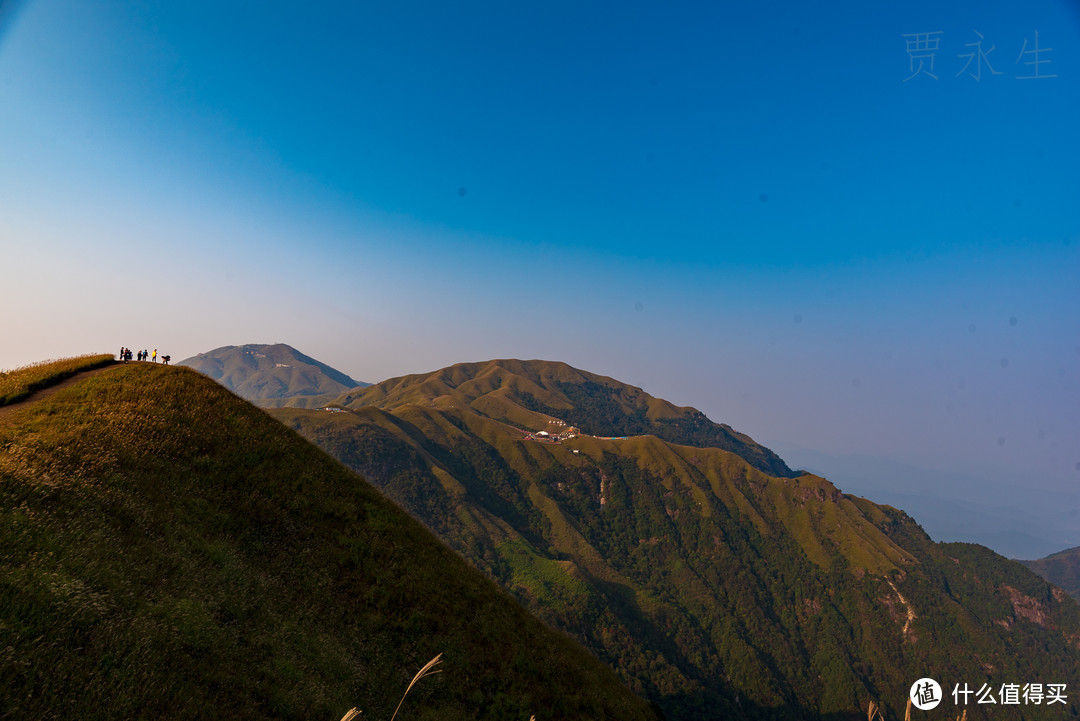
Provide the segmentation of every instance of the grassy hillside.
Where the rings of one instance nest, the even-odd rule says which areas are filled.
[[[82,356],[57,360],[46,361],[7,371],[0,371],[0,407],[14,403],[25,398],[34,392],[58,383],[82,371],[104,366],[114,362],[114,356],[107,354],[91,354]]]
[[[532,430],[552,430],[573,425],[584,433],[596,436],[653,435],[673,443],[721,448],[735,453],[757,468],[774,475],[789,476],[796,475],[776,454],[728,426],[712,422],[701,412],[691,407],[679,407],[645,393],[642,389],[578,369],[561,362],[507,360],[457,364],[436,372],[396,378],[340,396],[334,403],[351,408],[370,406],[393,410],[409,403],[446,409],[463,408],[475,414]]]
[[[0,429],[0,717],[25,718],[286,718],[335,719],[356,705],[370,718],[387,719],[419,666],[443,652],[443,673],[420,682],[406,702],[401,719],[652,718],[649,709],[578,645],[546,628],[352,472],[204,376],[183,368],[136,364],[115,367],[17,410]]]
[[[357,381],[329,366],[305,355],[285,344],[249,344],[241,346],[225,346],[181,361],[177,364],[190,367],[212,378],[242,397],[259,405],[280,405],[291,399],[308,399],[318,396],[334,397],[348,390],[369,385]]]
[[[1020,562],[1048,581],[1058,586],[1080,601],[1080,546],[1059,552],[1038,560]]]
[[[669,719],[862,719],[869,698],[883,702],[887,718],[901,718],[911,681],[929,674],[945,683],[1071,682],[1080,663],[1080,606],[1027,570],[980,547],[936,544],[903,512],[840,492],[826,480],[812,475],[790,478],[767,475],[733,452],[668,443],[651,436],[616,440],[581,437],[558,444],[527,441],[511,427],[464,406],[463,399],[483,393],[453,391],[471,383],[454,370],[424,381],[438,396],[425,402],[415,392],[395,398],[392,385],[373,386],[385,408],[363,407],[344,413],[281,408],[270,413],[361,472],[549,622],[571,633],[613,666],[631,687],[656,702]],[[1044,708],[1011,708],[1009,718],[1060,718]],[[960,712],[949,704],[926,718],[955,718]],[[972,707],[969,718],[988,718],[985,708]],[[1064,715],[1078,713],[1074,698]]]

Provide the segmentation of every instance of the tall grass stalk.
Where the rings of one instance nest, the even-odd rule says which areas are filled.
[[[406,697],[416,683],[423,678],[441,672],[441,670],[433,670],[435,666],[441,663],[441,658],[442,654],[440,653],[421,668],[409,684],[391,718],[391,721],[395,721],[394,720]],[[362,713],[358,708],[354,707],[347,712],[340,721],[351,721],[356,718]],[[530,720],[535,721],[535,716]]]
[[[868,721],[886,721],[886,720],[877,703],[872,700],[868,702]],[[911,721],[911,716],[912,700],[909,698],[906,705],[904,721]],[[957,717],[957,721],[966,721],[966,708],[962,715]]]
[[[442,672],[433,668],[440,663],[442,654],[440,653],[421,668],[411,681],[390,720],[394,721],[397,713],[409,692],[419,680],[427,676]]]

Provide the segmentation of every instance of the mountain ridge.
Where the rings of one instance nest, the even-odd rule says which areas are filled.
[[[975,542],[993,549],[1005,557],[1016,559],[1042,558],[1070,545],[1080,531],[1075,517],[1070,517],[1068,506],[1045,503],[1041,514],[1023,511],[1007,504],[1010,493],[1006,485],[972,473],[957,473],[931,469],[880,457],[858,454],[835,455],[807,449],[788,443],[774,441],[767,444],[793,466],[825,476],[847,491],[901,508],[916,518],[934,540]]]
[[[557,361],[499,359],[480,362],[460,363],[436,371],[392,378],[365,388],[348,391],[329,403],[347,408],[370,405],[391,411],[408,403],[441,408],[463,407],[484,417],[539,431],[551,426],[579,428],[582,433],[599,436],[653,435],[677,443],[716,447],[736,453],[761,470],[786,477],[796,475],[777,454],[727,425],[715,423],[694,407],[675,405],[646,393],[643,389]],[[302,400],[285,404],[294,407],[311,407]]]
[[[337,398],[337,413],[292,407],[268,411],[350,467],[355,468],[546,621],[574,635],[673,720],[740,718],[860,718],[868,698],[878,699],[889,716],[901,716],[911,681],[932,669],[941,676],[996,679],[1054,674],[1080,663],[1080,606],[1023,567],[970,544],[936,544],[902,511],[842,492],[826,479],[810,474],[772,475],[756,453],[693,443],[708,434],[691,425],[678,443],[651,433],[621,437],[634,429],[651,430],[670,404],[649,416],[651,396],[636,388],[558,364],[505,360],[456,365],[432,373],[403,376]],[[972,718],[985,718],[984,709],[971,708]]]

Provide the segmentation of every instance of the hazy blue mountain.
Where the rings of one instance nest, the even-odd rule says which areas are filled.
[[[280,405],[294,399],[310,399],[325,395],[331,397],[352,389],[371,385],[353,379],[341,372],[304,354],[285,344],[248,344],[240,346],[226,346],[180,361],[178,365],[188,366],[214,379],[243,398],[263,406]]]
[[[1038,560],[1021,562],[1047,580],[1063,589],[1075,598],[1080,599],[1080,546],[1059,552]]]

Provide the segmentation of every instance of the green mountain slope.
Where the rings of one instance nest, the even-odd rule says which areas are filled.
[[[572,405],[550,389],[565,366],[507,375],[502,361],[390,381],[340,399],[350,407],[340,412],[280,408],[270,413],[360,472],[549,622],[572,633],[673,720],[740,718],[862,718],[869,698],[883,702],[887,718],[900,718],[912,681],[931,674],[950,690],[954,684],[1070,683],[1080,667],[1080,606],[1024,568],[976,545],[936,544],[903,512],[842,493],[826,480],[809,474],[795,478],[767,474],[739,455],[717,448],[677,445],[652,435],[611,441],[583,435],[558,443],[527,440],[513,425],[554,429],[547,414],[514,402],[527,393],[549,408],[562,401],[559,419],[585,426]],[[1057,718],[1041,707],[1010,709],[1010,718]],[[955,718],[961,711],[949,703],[926,717]],[[988,718],[985,708],[971,707],[970,718]],[[1065,715],[1078,713],[1075,700],[1070,700]]]
[[[409,404],[444,408],[466,408],[477,415],[536,430],[557,430],[576,426],[584,433],[596,436],[621,436],[652,435],[671,442],[697,446],[710,446],[734,452],[758,469],[780,476],[796,475],[776,454],[726,425],[713,423],[697,409],[677,406],[613,379],[582,371],[560,362],[508,360],[458,364],[435,372],[391,379],[363,389],[350,391],[334,401],[341,406],[353,408],[372,406],[390,410]]]
[[[1080,546],[1059,552],[1038,560],[1020,562],[1048,581],[1058,586],[1080,601]]]
[[[401,718],[441,719],[653,718],[652,712],[577,644],[537,623],[525,610],[352,472],[216,383],[186,368],[134,364],[115,367],[8,413],[0,426],[0,716],[6,718],[288,718],[335,719],[356,705],[370,718],[387,719],[419,666],[441,652],[443,673],[420,682],[406,701]]]
[[[307,399],[324,396],[330,398],[357,387],[364,387],[370,384],[358,382],[346,375],[284,344],[249,344],[241,346],[226,346],[180,361],[178,365],[190,367],[216,380],[243,398],[263,406],[281,405],[291,399]]]

